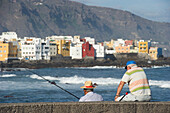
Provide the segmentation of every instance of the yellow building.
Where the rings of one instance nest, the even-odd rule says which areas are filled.
[[[116,53],[130,53],[130,46],[124,46],[118,45],[120,46],[115,47]]]
[[[62,54],[64,56],[70,56],[70,47],[71,41],[63,40],[54,40],[56,41],[52,40],[54,41],[50,41],[50,43],[53,43],[57,45],[57,54]]]
[[[142,41],[143,42],[139,42],[138,46],[139,44],[139,53],[148,53],[148,42]]]
[[[149,51],[149,55],[151,58],[151,60],[157,60],[160,55],[162,55],[162,48],[154,47],[150,47]]]
[[[14,46],[12,42],[0,42],[0,61],[6,61],[10,59],[16,59],[17,57],[17,47],[15,44]]]
[[[109,49],[113,49],[114,41],[115,40],[112,40],[109,42],[105,44],[107,45]]]

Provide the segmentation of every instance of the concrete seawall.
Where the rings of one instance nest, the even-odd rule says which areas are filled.
[[[81,102],[82,103],[76,102],[59,102],[49,103],[45,102],[41,103],[3,103],[0,104],[0,113],[170,113],[170,102],[109,102],[106,101],[102,102],[85,102],[87,103]]]

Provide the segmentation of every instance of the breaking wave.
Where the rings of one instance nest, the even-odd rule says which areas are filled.
[[[60,82],[58,83],[67,84],[65,83],[74,84],[84,84],[85,81],[93,81],[93,83],[96,83],[102,85],[106,85],[119,84],[121,80],[122,79],[107,77],[109,78],[102,78],[104,77],[96,78],[92,78],[80,77],[76,75],[75,76],[69,77],[55,77],[47,76],[43,76],[44,78],[50,80],[54,81],[56,80]],[[149,80],[149,84],[152,86],[157,86],[163,88],[170,88],[170,81],[161,81],[153,80]],[[40,79],[38,80],[42,79],[42,78],[36,75],[31,75],[30,77],[34,79]]]

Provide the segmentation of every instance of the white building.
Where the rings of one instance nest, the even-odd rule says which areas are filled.
[[[80,40],[80,36],[74,36],[72,43],[74,44],[78,44],[81,43]]]
[[[95,55],[96,59],[104,59],[105,55],[105,51],[104,53],[105,49],[104,51],[104,46],[100,44],[94,44],[93,46],[95,50]]]
[[[59,40],[67,40],[72,42],[73,41],[73,37],[71,36],[54,36],[56,35],[52,36],[46,37],[46,40],[52,41]]]
[[[84,40],[85,38],[87,43],[88,42],[93,45],[95,44],[95,39],[90,37],[85,37]]]
[[[113,49],[105,49],[105,54],[113,54],[117,52]]]
[[[46,40],[42,39],[41,42],[41,54],[42,60],[50,60],[50,45],[49,40]]]
[[[29,37],[24,37],[23,41],[22,39],[21,42],[21,58],[27,60],[39,60],[43,59],[41,57],[41,38]]]
[[[82,43],[70,46],[70,55],[72,58],[73,59],[82,59],[82,44],[80,44]]]
[[[2,36],[1,34],[0,39],[2,41],[6,40],[4,41],[10,41],[14,39],[17,40],[18,38],[16,32],[2,32]]]
[[[115,47],[120,46],[118,45],[125,46],[125,40],[121,39],[117,39],[117,41],[114,41],[113,49],[114,48],[115,50]]]

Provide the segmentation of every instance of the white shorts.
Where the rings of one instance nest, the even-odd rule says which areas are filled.
[[[124,101],[150,101],[151,100],[151,96],[149,95],[134,95],[130,93],[126,95],[125,96],[123,95],[117,98],[116,101],[121,101],[119,100]],[[122,100],[120,99],[123,98]],[[122,97],[124,96],[124,98]]]

